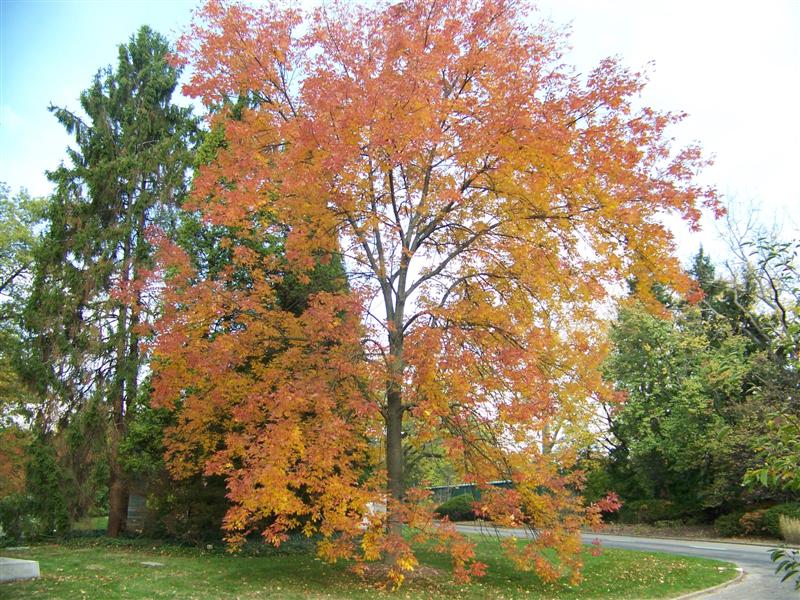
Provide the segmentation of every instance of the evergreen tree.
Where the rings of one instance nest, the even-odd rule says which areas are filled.
[[[28,376],[38,387],[42,401],[36,420],[42,429],[63,427],[77,410],[91,402],[101,402],[109,418],[109,534],[116,537],[125,527],[128,489],[118,456],[119,440],[126,434],[128,406],[136,397],[144,359],[139,348],[143,329],[156,308],[145,284],[152,251],[147,238],[148,227],[169,216],[184,192],[195,123],[189,110],[171,103],[179,73],[167,60],[169,48],[164,37],[144,26],[125,44],[120,46],[116,70],[109,67],[98,72],[91,86],[81,94],[80,103],[85,118],[65,108],[51,107],[51,111],[73,137],[76,145],[67,150],[69,161],[47,175],[57,187],[48,208],[48,231],[38,253],[33,293],[26,312],[33,348]]]

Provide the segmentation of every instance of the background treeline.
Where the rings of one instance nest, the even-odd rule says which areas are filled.
[[[226,273],[239,247],[266,258],[284,255],[281,235],[257,236],[202,220],[185,202],[194,167],[212,160],[226,139],[220,129],[205,130],[191,110],[174,101],[179,72],[169,61],[165,38],[145,27],[119,48],[118,65],[100,70],[80,99],[80,112],[53,106],[51,112],[75,139],[64,163],[48,174],[56,190],[45,200],[0,188],[0,542],[66,534],[90,518],[108,515],[107,534],[125,533],[130,493],[147,498],[143,533],[198,542],[218,538],[227,504],[224,481],[197,471],[171,474],[164,463],[164,434],[180,417],[179,413],[149,407],[151,360],[147,345],[161,309],[159,292],[169,281],[156,271],[154,236],[165,236],[187,252],[199,277],[244,287],[252,283],[250,272]],[[702,291],[688,303],[663,290],[661,315],[634,303],[622,303],[610,333],[613,346],[604,371],[626,400],[598,405],[603,440],[582,458],[590,501],[614,489],[626,502],[617,519],[630,522],[717,522],[721,534],[777,534],[778,513],[800,515],[798,465],[800,289],[796,258],[799,246],[768,236],[751,234],[739,239],[726,272],[716,272],[712,258],[700,252],[689,269]],[[310,273],[284,276],[277,296],[283,310],[301,314],[311,293],[342,289],[347,283],[343,264],[335,260],[318,263]],[[453,469],[435,452],[409,458],[411,484],[453,484]],[[209,109],[236,121],[257,100],[245,93]],[[227,428],[222,415],[198,451],[213,452],[214,431]]]
[[[644,524],[667,528],[712,524],[720,536],[782,537],[780,515],[800,518],[800,431],[797,416],[800,412],[800,372],[798,368],[800,277],[797,267],[798,242],[788,243],[756,227],[739,234],[730,222],[731,252],[720,271],[702,247],[688,268],[699,287],[688,301],[661,288],[658,295],[661,311],[630,301],[622,301],[610,329],[611,351],[604,365],[604,377],[613,382],[621,397],[598,404],[600,440],[584,454],[581,466],[587,473],[586,501],[596,501],[612,490],[622,495],[623,507],[608,519],[623,524]],[[453,497],[436,510],[457,520],[475,519],[471,494]]]
[[[662,292],[663,315],[655,315],[634,303],[623,304],[610,330],[612,350],[605,365],[605,374],[625,396],[625,402],[604,404],[601,412],[605,433],[601,445],[584,461],[589,473],[587,496],[598,495],[608,488],[618,491],[626,502],[616,518],[625,523],[714,523],[720,535],[779,535],[778,514],[800,515],[797,416],[800,412],[800,372],[798,368],[800,279],[797,267],[798,242],[788,243],[754,228],[742,235],[731,235],[732,253],[721,273],[702,249],[693,259],[689,272],[698,283],[700,293],[691,303]]]

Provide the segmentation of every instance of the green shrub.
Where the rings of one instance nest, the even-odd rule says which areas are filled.
[[[195,545],[222,541],[223,532],[222,527],[224,516],[230,505],[225,495],[226,489],[224,479],[218,476],[208,477],[195,476],[176,482],[171,480],[166,473],[162,473],[158,479],[153,478],[147,498],[147,507],[143,531],[145,536],[150,537],[171,539]]]
[[[800,502],[794,502],[776,505],[764,511],[763,521],[765,533],[777,538],[781,538],[780,521],[780,516],[784,515],[791,518],[800,519]]]
[[[164,430],[174,423],[174,416],[168,410],[152,408],[149,403],[149,385],[144,385],[136,404],[132,408],[132,416],[127,433],[120,444],[120,460],[128,476],[140,484],[137,491],[146,497],[142,534],[147,537],[168,539],[191,545],[205,545],[209,543],[221,543],[223,535],[222,526],[224,516],[231,504],[226,497],[226,487],[224,478],[216,476],[207,477],[196,475],[178,481],[171,479],[164,464]]]
[[[67,533],[69,524],[65,511],[61,511],[62,505],[57,501],[48,505],[28,494],[13,494],[0,499],[0,546],[7,545],[15,545],[20,543],[50,538],[54,536],[60,537]],[[56,507],[54,512],[49,509]]]
[[[23,531],[27,539],[63,536],[69,529],[70,524],[69,511],[69,499],[66,490],[64,470],[58,460],[55,449],[49,439],[41,437],[30,445],[28,452],[29,459],[26,465],[26,499],[24,509],[32,526],[29,531]]]
[[[619,522],[626,524],[649,523],[654,523],[658,521],[676,521],[682,518],[686,510],[670,501],[659,499],[649,499],[626,502],[619,512]]]
[[[25,539],[29,538],[31,532],[34,528],[34,523],[31,514],[31,501],[25,494],[13,494],[0,499],[0,540],[0,544],[16,544]]]
[[[441,517],[448,517],[450,521],[456,521],[475,520],[476,518],[473,508],[474,499],[468,494],[464,494],[453,497],[436,508],[435,513]]]
[[[582,493],[584,500],[587,505],[602,499],[606,496],[609,491],[615,489],[615,485],[604,464],[599,461],[593,461],[586,465],[586,478],[584,487]]]
[[[720,516],[714,522],[714,528],[717,534],[723,537],[731,537],[745,535],[745,529],[741,522],[741,519],[745,513],[741,510],[736,512]]]

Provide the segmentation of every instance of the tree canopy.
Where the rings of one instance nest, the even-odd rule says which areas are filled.
[[[189,256],[167,240],[161,246],[161,268],[169,277],[165,313],[157,328],[155,400],[180,415],[166,442],[173,471],[225,475],[233,504],[225,524],[234,543],[255,529],[276,544],[294,527],[324,536],[319,551],[327,559],[389,557],[396,582],[417,563],[401,526],[421,536],[433,535],[453,555],[456,577],[482,572],[468,543],[446,523],[434,523],[425,491],[406,488],[408,461],[429,451],[442,452],[464,478],[486,488],[479,510],[501,524],[529,524],[541,532],[533,543],[506,546],[513,559],[549,578],[579,571],[579,527],[600,508],[585,509],[577,496],[581,476],[568,470],[584,438],[564,433],[585,431],[592,396],[608,393],[596,370],[604,354],[600,308],[627,277],[636,277],[642,301],[654,306],[651,288],[659,282],[689,292],[691,284],[672,255],[673,242],[661,216],[675,212],[696,227],[702,205],[719,210],[715,191],[698,186],[693,177],[706,163],[696,146],[673,151],[667,129],[683,116],[636,106],[644,78],[608,58],[584,79],[562,65],[563,34],[528,20],[528,4],[507,0],[382,3],[369,7],[338,3],[304,14],[287,3],[254,7],[211,0],[179,44],[180,60],[193,68],[185,92],[211,108],[210,127],[225,134],[216,155],[197,170],[188,207],[200,212],[205,223],[236,229],[230,264],[214,279],[198,278]],[[340,256],[349,280],[348,289],[314,294],[301,314],[282,308],[276,291],[289,272],[303,280],[314,266]],[[258,251],[265,239],[285,235],[285,258]],[[388,517],[365,514],[367,502],[388,502]],[[514,489],[488,489],[492,479],[513,479]],[[559,561],[542,551],[556,548]]]

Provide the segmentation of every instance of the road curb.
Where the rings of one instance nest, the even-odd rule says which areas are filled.
[[[595,532],[588,530],[580,530],[583,535],[592,535],[596,534],[620,537],[632,537],[648,539],[674,540],[692,542],[721,543],[734,545],[761,546],[769,548],[775,548],[786,544],[785,540],[776,540],[773,542],[742,540],[740,539],[732,540],[728,538],[709,538],[703,537],[699,538],[671,536],[650,536],[641,534],[627,533],[610,533],[605,531]]]
[[[693,592],[673,598],[672,600],[688,600],[701,597],[707,594],[715,592],[740,583],[745,577],[747,573],[741,568],[737,566],[738,575],[732,579],[723,583],[706,589]]]
[[[760,540],[749,540],[722,538],[665,536],[661,535],[654,535],[650,536],[642,534],[630,533],[622,533],[603,531],[594,531],[590,529],[581,529],[581,535],[604,535],[618,537],[628,537],[648,539],[667,540],[694,542],[717,543],[734,545],[757,546],[761,546],[767,548],[775,548],[787,545],[786,541],[777,539],[771,542]],[[453,523],[456,525],[466,525],[481,529],[481,525],[475,525],[480,521],[458,521]],[[508,529],[507,527],[495,526],[485,522],[484,527],[494,527],[497,529]]]

